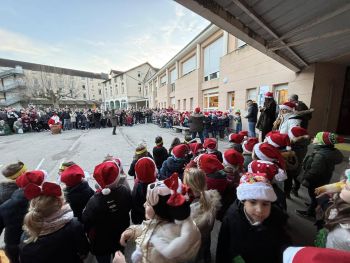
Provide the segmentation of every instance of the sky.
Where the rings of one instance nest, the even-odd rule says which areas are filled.
[[[16,60],[49,65],[86,71],[108,73],[111,69],[124,71],[147,61],[153,66],[160,68],[174,56],[209,24],[207,20],[171,0],[0,0],[0,58]]]

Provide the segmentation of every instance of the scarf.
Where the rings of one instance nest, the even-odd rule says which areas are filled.
[[[43,222],[42,229],[39,236],[42,236],[50,234],[55,232],[59,230],[65,226],[66,224],[72,220],[74,216],[70,206],[68,205],[70,204],[66,204],[62,206],[62,208],[55,213],[49,217]]]

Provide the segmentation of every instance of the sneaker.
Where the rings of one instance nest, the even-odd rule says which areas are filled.
[[[312,218],[315,218],[315,214],[310,212],[306,210],[296,210],[296,214],[300,216],[306,218],[310,218],[308,219]]]

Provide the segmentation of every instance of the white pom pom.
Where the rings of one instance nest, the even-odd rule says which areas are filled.
[[[112,191],[108,188],[103,188],[105,189],[101,189],[103,190],[101,191],[103,195],[109,195],[111,192]]]
[[[279,168],[278,171],[278,172],[275,176],[274,178],[278,181],[281,182],[287,179],[287,175],[285,171],[284,170]]]
[[[287,146],[286,149],[288,151],[292,150],[291,146]]]
[[[138,246],[137,246],[135,251],[132,253],[131,258],[132,262],[135,263],[141,263],[142,261],[142,251],[140,247]]]

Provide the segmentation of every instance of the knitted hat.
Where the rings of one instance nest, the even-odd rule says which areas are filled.
[[[265,98],[273,98],[273,93],[271,92],[266,92],[265,94]]]
[[[24,188],[29,184],[41,185],[47,177],[47,172],[43,170],[33,170],[24,173],[16,179],[16,183],[19,188]]]
[[[243,155],[239,152],[233,149],[229,149],[225,151],[223,157],[223,163],[224,165],[235,166],[243,166],[244,160],[244,159]]]
[[[156,177],[157,171],[156,165],[153,159],[149,157],[143,157],[138,160],[135,165],[135,173],[138,180],[143,183],[150,183],[156,181]]]
[[[240,134],[236,134],[232,133],[229,136],[229,142],[238,143],[236,144],[241,144],[244,139],[244,136]]]
[[[203,145],[201,143],[195,142],[194,143],[190,143],[189,146],[193,155],[196,155],[199,151],[203,150]]]
[[[258,143],[259,142],[258,138],[253,137],[243,142],[242,147],[244,151],[244,152],[248,153],[252,153],[254,145]]]
[[[269,132],[266,136],[266,142],[273,146],[277,148],[286,148],[286,150],[291,150],[290,141],[289,136],[286,134],[282,134],[278,131],[273,131],[275,132]]]
[[[320,144],[325,145],[333,145],[338,143],[342,143],[344,142],[344,138],[334,133],[328,132],[318,132],[315,137]]]
[[[242,130],[244,131],[241,131],[237,134],[243,135],[246,139],[248,136],[248,131]]]
[[[240,201],[256,199],[254,200],[261,200],[273,202],[277,200],[277,197],[273,188],[269,181],[266,177],[266,174],[262,173],[246,173],[241,177],[239,186],[237,188],[237,197]]]
[[[213,150],[217,148],[217,140],[214,138],[206,138],[204,141],[203,147],[206,149],[209,149]]]
[[[278,181],[283,181],[287,179],[287,175],[285,171],[277,166],[277,165],[271,162],[267,161],[257,160],[255,160],[248,164],[248,172],[255,173],[265,173],[268,180],[272,181],[274,178]]]
[[[308,135],[308,134],[307,130],[301,127],[297,126],[294,127],[290,129],[289,129],[288,133],[290,140],[294,140],[292,139],[297,138],[303,136]]]
[[[102,189],[102,194],[104,195],[108,195],[111,191],[109,187],[116,184],[119,180],[119,176],[120,170],[116,162],[112,161],[106,161],[96,166],[94,170],[93,176]]]
[[[291,102],[285,102],[284,104],[280,105],[279,104],[279,109],[281,110],[285,109],[291,111],[293,111],[294,110],[296,106],[295,103]]]
[[[196,112],[194,113],[200,113],[200,107],[196,107],[194,111]]]
[[[135,154],[139,155],[144,153],[147,152],[147,148],[145,144],[144,143],[140,143],[137,147],[135,151]]]
[[[283,263],[318,263],[341,262],[350,262],[350,252],[338,249],[325,248],[313,247],[288,247],[283,254]]]
[[[189,151],[188,146],[184,144],[180,144],[178,145],[177,145],[173,148],[172,153],[174,156],[174,157],[183,159],[184,157],[185,159],[186,155]]]
[[[62,183],[63,182],[68,187],[73,187],[77,185],[82,182],[82,181],[85,176],[85,174],[81,167],[75,164],[73,165],[68,167],[62,172],[60,178]]]
[[[215,155],[211,154],[203,154],[198,157],[198,168],[199,168],[205,172],[207,174],[211,174],[217,171],[225,169],[224,168],[224,167],[220,161],[219,161]]]
[[[5,166],[2,170],[2,173],[5,177],[9,179],[14,180],[18,177],[25,172],[26,172],[27,169],[23,162],[19,161],[16,163],[10,164]]]
[[[278,164],[282,169],[285,169],[285,161],[283,157],[280,152],[276,148],[271,145],[267,143],[258,143],[254,145],[253,150],[255,154],[260,160],[273,162]]]

